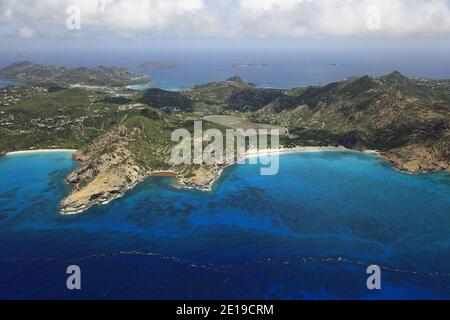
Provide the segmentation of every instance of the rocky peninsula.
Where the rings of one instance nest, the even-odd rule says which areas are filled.
[[[136,76],[123,69],[93,68],[75,69],[18,62],[1,70],[0,75],[22,79],[23,85],[4,88],[0,91],[0,155],[20,150],[63,149],[77,149],[73,156],[79,166],[67,179],[74,189],[61,203],[61,212],[68,214],[82,212],[97,204],[107,203],[122,195],[145,179],[152,176],[170,175],[176,178],[178,187],[209,190],[227,165],[172,165],[170,157],[174,144],[171,140],[172,133],[178,129],[194,130],[194,121],[203,120],[204,130],[216,129],[222,132],[227,129],[281,128],[280,144],[285,147],[281,150],[266,150],[262,152],[348,151],[362,151],[377,150],[377,154],[393,164],[400,171],[413,174],[428,172],[450,171],[450,80],[409,79],[397,72],[381,77],[357,77],[323,86],[303,87],[288,90],[260,88],[235,76],[223,81],[204,84],[177,93],[154,88],[138,92],[125,88],[124,83],[135,80]],[[84,85],[78,81],[92,75],[96,80]]]

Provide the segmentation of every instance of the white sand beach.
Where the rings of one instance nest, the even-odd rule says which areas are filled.
[[[342,147],[326,147],[311,146],[307,147],[299,147],[289,148],[267,149],[258,149],[248,150],[245,155],[245,158],[257,156],[260,156],[272,154],[297,153],[304,153],[321,152],[325,151],[332,152],[348,152],[353,150]]]
[[[13,155],[25,154],[42,153],[54,153],[69,152],[73,153],[77,151],[78,150],[72,149],[38,149],[34,150],[26,150],[10,152],[6,154],[6,156]]]

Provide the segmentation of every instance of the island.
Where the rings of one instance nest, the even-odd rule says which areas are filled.
[[[137,66],[139,68],[144,68],[151,69],[149,68],[162,69],[172,69],[179,68],[182,66],[177,63],[173,61],[147,61],[142,63]]]
[[[16,63],[0,70],[0,79],[7,80],[16,80],[28,84],[38,86],[63,86],[76,85],[101,86],[108,86],[115,87],[150,83],[147,75],[143,74],[136,74],[124,68],[110,67],[101,66],[94,68],[81,67],[75,68],[69,68],[64,66],[37,64],[26,61]]]
[[[234,68],[243,68],[260,67],[270,67],[271,65],[272,64],[262,63],[260,64],[256,63],[244,64],[236,63],[231,65],[233,69]]]
[[[60,205],[63,214],[80,213],[94,206],[111,202],[151,176],[172,176],[176,187],[210,190],[226,166],[225,164],[205,165],[174,165],[171,160],[171,151],[175,144],[171,139],[172,131],[182,128],[193,130],[195,121],[202,121],[204,129],[213,128],[223,131],[229,128],[281,128],[283,133],[280,139],[282,148],[267,151],[283,152],[309,150],[352,151],[374,151],[400,171],[411,174],[430,172],[450,171],[450,80],[410,79],[397,72],[381,77],[364,76],[325,85],[287,89],[265,89],[246,82],[237,76],[222,81],[198,85],[188,90],[172,92],[154,88],[139,92],[131,91],[124,87],[106,87],[96,88],[81,86],[42,86],[26,81],[22,86],[10,86],[0,91],[0,154],[21,150],[40,149],[77,149],[73,156],[79,165],[66,179],[73,189]],[[41,76],[41,81],[54,81]]]

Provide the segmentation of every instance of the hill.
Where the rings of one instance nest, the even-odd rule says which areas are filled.
[[[46,86],[58,85],[65,86],[78,84],[96,86],[124,86],[138,84],[149,83],[148,76],[141,74],[135,74],[124,68],[109,67],[101,66],[94,68],[81,67],[77,68],[68,68],[63,66],[36,64],[29,62],[19,62],[8,66],[0,70],[0,79],[17,80],[27,84]]]
[[[151,89],[145,90],[142,96],[138,101],[147,105],[170,112],[184,112],[193,110],[193,102],[187,97],[180,93],[167,91],[160,89],[153,88]]]
[[[194,165],[172,166],[170,156],[172,147],[171,134],[175,129],[185,128],[192,131],[194,121],[213,115],[223,115],[242,119],[242,122],[269,125],[285,128],[288,133],[279,138],[285,147],[304,146],[343,146],[355,150],[375,150],[400,170],[410,173],[450,171],[450,80],[407,79],[397,71],[382,77],[363,76],[319,87],[296,88],[289,90],[259,88],[237,77],[197,86],[185,91],[171,92],[159,89],[151,89],[138,93],[123,89],[108,90],[56,87],[46,89],[38,86],[7,87],[0,91],[0,153],[33,148],[67,148],[81,150],[74,155],[80,166],[67,180],[75,186],[73,191],[61,206],[66,213],[82,211],[93,205],[110,201],[155,172],[174,172],[180,185],[207,190],[220,173],[223,165],[204,166]],[[204,123],[205,128],[225,129],[213,122]],[[49,80],[44,67],[39,77]]]

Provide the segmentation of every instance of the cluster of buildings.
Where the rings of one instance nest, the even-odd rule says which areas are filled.
[[[14,119],[14,115],[6,115],[5,111],[0,111],[0,126],[5,127],[12,126],[13,124]]]
[[[8,106],[13,105],[19,102],[21,97],[17,95],[17,88],[14,86],[9,86],[0,90],[0,106]]]
[[[34,118],[36,119],[31,119],[31,123],[41,129],[55,130],[53,131],[58,132],[59,132],[64,130],[64,126],[71,123],[70,118],[69,116],[61,115],[60,116],[44,117]]]
[[[30,98],[32,93],[33,92],[44,93],[48,92],[48,89],[40,87],[34,87],[25,91],[23,90],[19,91],[18,87],[14,86],[15,85],[11,85],[4,88],[0,89],[0,107],[3,106],[7,107],[8,106],[14,105],[21,101],[21,99],[26,98]]]

